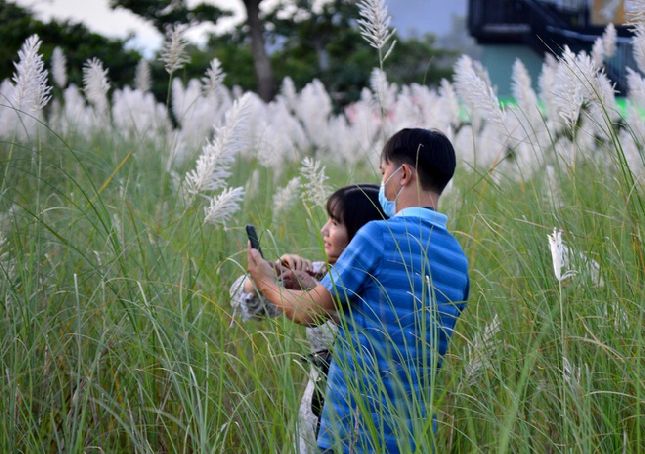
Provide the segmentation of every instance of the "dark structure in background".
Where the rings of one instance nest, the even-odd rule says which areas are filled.
[[[625,24],[624,1],[619,0],[469,0],[468,11],[468,29],[478,43],[484,46],[494,46],[499,50],[500,46],[521,45],[529,48],[541,57],[547,52],[558,53],[566,44],[575,52],[582,50],[590,52],[595,40],[601,36],[607,24],[613,22],[617,31],[617,48],[614,56],[605,60],[605,70],[608,76],[616,85],[616,89],[623,94],[626,90],[626,67],[637,68],[633,59],[631,40],[632,33]]]

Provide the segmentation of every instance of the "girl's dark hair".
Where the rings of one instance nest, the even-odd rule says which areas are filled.
[[[336,191],[328,198],[326,208],[329,217],[339,222],[344,224],[348,235],[348,241],[351,241],[358,230],[366,223],[373,220],[382,220],[388,218],[383,213],[378,199],[379,186],[372,184],[356,184],[343,187]]]
[[[453,176],[456,165],[456,158],[454,149],[449,139],[441,131],[418,128],[406,128],[397,132],[388,140],[383,149],[381,159],[387,162],[393,162],[398,165],[404,163],[416,168],[421,186],[425,190],[431,190],[440,194]]]

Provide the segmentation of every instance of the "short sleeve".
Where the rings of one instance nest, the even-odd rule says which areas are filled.
[[[374,221],[365,225],[360,229],[321,282],[328,291],[342,300],[351,299],[360,293],[366,283],[374,276],[382,256],[382,241],[381,228],[378,221]]]

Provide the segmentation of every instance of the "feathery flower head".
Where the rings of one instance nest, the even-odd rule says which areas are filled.
[[[592,47],[591,57],[593,62],[597,67],[601,67],[603,63],[605,52],[602,38],[597,38],[594,43]]]
[[[204,222],[206,223],[226,225],[226,224],[239,209],[245,195],[245,190],[241,187],[237,187],[235,188],[226,188],[218,195],[210,199],[210,205],[205,208],[205,217]]]
[[[634,34],[632,39],[633,51],[633,56],[639,69],[641,73],[645,74],[645,22],[635,26],[633,30]]]
[[[580,389],[581,369],[571,364],[569,360],[564,355],[562,358],[563,377],[567,384],[571,389],[575,391]]]
[[[226,114],[223,126],[216,129],[214,140],[210,141],[204,146],[195,168],[186,174],[186,190],[191,194],[201,193],[205,191],[214,191],[219,189],[225,184],[225,180],[230,176],[230,169],[238,153],[242,151],[248,144],[248,134],[251,100],[251,95],[247,93],[235,103]]]
[[[301,181],[300,177],[294,177],[288,182],[286,186],[275,192],[273,199],[273,216],[275,220],[278,217],[293,205],[298,198],[301,188]]]
[[[101,116],[107,113],[107,95],[110,85],[107,76],[108,70],[104,68],[102,62],[95,57],[86,61],[83,68],[83,78],[85,95],[90,103],[94,108],[97,114]]]
[[[504,112],[500,109],[499,101],[493,89],[488,81],[477,72],[474,63],[470,57],[464,55],[459,59],[455,65],[455,80],[454,82],[457,93],[470,108],[474,112],[478,113],[481,117],[498,125],[504,125],[505,121]]]
[[[628,98],[632,103],[641,108],[645,108],[645,79],[637,73],[631,69],[627,68],[628,96]]]
[[[559,180],[555,168],[551,165],[547,165],[546,169],[544,189],[544,199],[549,202],[555,207],[559,207],[563,205],[562,199],[562,195]]]
[[[206,72],[205,76],[202,78],[203,88],[204,94],[207,96],[215,93],[217,89],[223,81],[226,75],[223,71],[220,62],[217,58],[213,58],[210,63],[210,65]]]
[[[495,338],[497,334],[500,331],[501,325],[498,315],[495,314],[492,321],[486,325],[483,331],[475,334],[471,343],[468,344],[466,356],[467,360],[465,371],[468,382],[474,382],[479,372],[488,364],[493,353],[496,349],[501,340]]]
[[[183,68],[190,60],[185,50],[187,43],[184,37],[184,28],[178,25],[170,29],[167,40],[163,44],[160,55],[160,61],[162,61],[166,70],[169,74],[173,74],[177,70]]]
[[[562,282],[576,274],[576,271],[569,269],[569,257],[568,250],[562,240],[562,230],[554,228],[553,233],[547,235],[551,252],[553,268],[556,279],[560,282]],[[566,271],[563,273],[563,269]]]
[[[248,197],[252,197],[256,195],[259,189],[260,178],[259,169],[256,168],[252,173],[247,182],[245,186],[245,190]]]
[[[380,51],[384,49],[389,42],[392,41],[384,54],[383,61],[389,56],[396,42],[392,39],[396,31],[395,29],[390,30],[389,27],[391,19],[388,12],[385,0],[363,0],[358,3],[359,13],[361,17],[357,22],[359,24],[360,32],[364,39],[373,47]]]
[[[51,64],[52,74],[54,81],[60,88],[65,88],[67,84],[66,58],[61,48],[57,46],[53,49]]]
[[[47,84],[47,72],[44,68],[43,60],[39,50],[41,45],[41,41],[37,35],[31,35],[23,44],[18,53],[18,62],[14,63],[15,69],[12,79],[14,86],[14,92],[13,107],[18,110],[24,111],[33,114],[39,113],[49,101],[51,88]]]
[[[552,258],[555,276],[558,281],[562,282],[575,275],[581,273],[587,277],[595,287],[603,287],[604,283],[600,271],[600,265],[594,260],[590,258],[582,252],[575,251],[565,245],[562,239],[562,230],[554,228],[553,234],[548,235]],[[575,270],[571,267],[574,262],[579,265],[579,270]]]
[[[512,89],[514,95],[517,100],[520,107],[525,113],[533,113],[537,110],[538,100],[534,90],[533,90],[530,76],[524,64],[517,58],[513,66]]]
[[[371,74],[370,79],[370,84],[371,88],[374,93],[379,106],[385,111],[387,111],[389,107],[388,92],[389,87],[386,72],[378,68],[374,68]]]
[[[302,197],[303,202],[316,206],[324,207],[325,205],[329,190],[326,184],[327,177],[325,173],[325,167],[319,164],[321,163],[310,157],[305,157],[301,163],[301,173],[304,179]]]
[[[446,113],[449,119],[451,125],[455,126],[460,123],[460,109],[458,97],[452,84],[445,79],[442,79],[438,91],[446,106]]]
[[[143,92],[149,91],[151,86],[151,74],[149,65],[148,61],[142,58],[138,63],[136,68],[135,75],[135,87],[139,90]]]
[[[615,54],[616,48],[617,33],[614,24],[610,22],[605,29],[602,36],[602,39],[604,54],[606,58],[611,58]]]
[[[590,98],[593,93],[592,85],[595,81],[599,69],[592,60],[586,53],[582,52],[576,55],[565,45],[555,76],[555,82],[553,101],[558,115],[566,126],[570,127],[576,124],[579,118],[582,105],[586,98]]]

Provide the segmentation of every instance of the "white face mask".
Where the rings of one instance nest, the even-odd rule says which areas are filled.
[[[389,217],[393,217],[396,212],[396,202],[400,193],[403,188],[401,187],[397,193],[394,201],[390,201],[385,194],[385,186],[391,177],[400,170],[403,168],[400,165],[395,171],[391,173],[389,177],[384,181],[382,181],[379,190],[379,201],[384,214]]]

